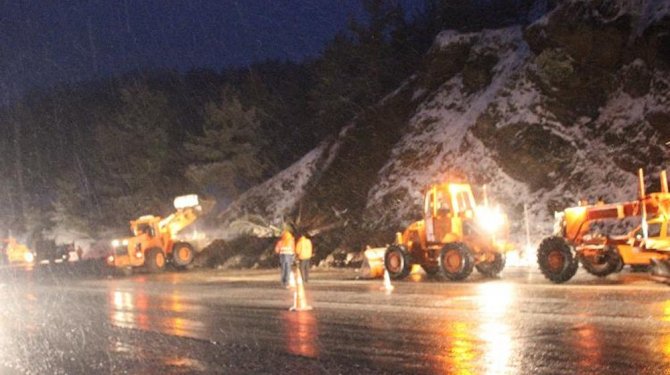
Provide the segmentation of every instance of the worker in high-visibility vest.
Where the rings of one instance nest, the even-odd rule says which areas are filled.
[[[282,233],[280,238],[275,246],[275,253],[279,254],[280,265],[281,269],[281,282],[283,287],[288,288],[290,283],[290,275],[295,253],[295,242],[294,237],[289,228],[286,228]]]
[[[312,257],[313,253],[313,247],[312,243],[307,234],[302,234],[299,238],[296,244],[296,255],[298,259],[300,271],[304,282],[308,282],[308,276],[310,265],[310,261]]]

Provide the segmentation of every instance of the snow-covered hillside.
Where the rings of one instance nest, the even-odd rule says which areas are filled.
[[[580,199],[617,201],[636,198],[636,168],[644,168],[650,177],[647,183],[654,190],[655,177],[670,159],[665,143],[670,137],[670,0],[589,1],[575,0],[565,2],[527,28],[515,27],[464,34],[446,30],[439,35],[416,74],[364,116],[360,116],[337,141],[323,144],[289,169],[244,195],[227,214],[249,212],[262,215],[270,221],[295,213],[297,204],[312,204],[312,214],[346,216],[347,229],[332,237],[329,244],[354,251],[373,236],[356,236],[357,232],[391,233],[415,219],[421,203],[421,189],[432,182],[452,178],[467,178],[474,186],[487,186],[488,196],[503,206],[512,219],[514,233],[521,233],[523,206],[528,205],[534,241],[551,232],[554,211],[574,204]],[[322,193],[330,188],[342,191],[337,194]],[[375,137],[383,138],[384,142],[374,142]]]
[[[350,127],[345,127],[336,139],[323,141],[319,146],[308,153],[294,164],[263,183],[250,189],[242,195],[223,212],[219,216],[226,229],[233,222],[253,216],[260,219],[263,223],[256,223],[271,227],[280,228],[284,221],[290,220],[289,216],[294,210],[297,204],[303,197],[309,187],[317,183],[321,172],[329,167],[333,160],[337,155],[341,142],[340,138],[346,135]],[[224,231],[217,236],[226,239],[240,233],[236,231]]]

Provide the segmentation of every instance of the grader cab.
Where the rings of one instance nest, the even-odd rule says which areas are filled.
[[[670,232],[668,232],[668,221],[670,217],[670,195],[665,170],[661,174],[661,192],[645,194],[643,170],[639,170],[639,199],[634,201],[606,204],[602,202],[571,207],[556,215],[555,233],[541,242],[537,252],[537,259],[540,269],[546,278],[555,283],[560,283],[570,280],[576,273],[580,263],[586,271],[595,276],[602,277],[622,270],[624,266],[639,267],[655,265],[667,265],[670,258]],[[641,223],[637,228],[622,236],[602,235],[592,229],[600,222],[615,220],[619,221],[636,217],[641,217]]]
[[[441,272],[448,280],[462,280],[468,277],[475,268],[481,273],[491,278],[499,274],[505,266],[506,252],[514,247],[507,242],[508,230],[507,217],[497,208],[490,207],[487,202],[482,205],[476,205],[470,184],[450,182],[430,186],[425,193],[423,219],[412,224],[402,233],[397,233],[396,242],[387,248],[384,255],[384,265],[392,279],[403,279],[410,273],[412,265],[419,264],[427,274],[432,275]]]

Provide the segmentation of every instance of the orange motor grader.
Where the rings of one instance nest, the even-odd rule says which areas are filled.
[[[121,269],[130,270],[134,268],[144,267],[150,272],[158,272],[164,270],[167,262],[171,262],[176,268],[184,268],[192,263],[196,251],[200,250],[204,238],[196,236],[188,239],[178,237],[178,233],[195,222],[195,220],[211,207],[210,201],[204,211],[197,194],[176,197],[174,201],[175,212],[165,218],[151,215],[142,216],[135,220],[130,221],[130,228],[133,236],[125,239],[112,241],[113,253],[107,259],[107,264]]]
[[[537,253],[537,259],[540,269],[546,278],[555,283],[561,283],[569,280],[575,275],[580,263],[587,272],[596,276],[603,277],[615,272],[619,272],[626,264],[633,267],[655,265],[661,269],[666,269],[670,258],[670,234],[668,226],[668,220],[670,216],[670,195],[665,170],[661,174],[661,192],[645,194],[643,171],[639,169],[639,199],[635,201],[607,204],[600,202],[593,205],[582,205],[568,208],[561,212],[555,214],[556,222],[554,235],[544,239],[539,246]],[[593,230],[597,223],[606,220],[620,220],[641,216],[641,224],[634,230],[623,236],[607,236],[599,234]]]
[[[474,268],[486,276],[493,277],[499,274],[505,266],[506,253],[514,247],[507,241],[508,229],[507,217],[500,210],[489,207],[488,203],[478,206],[475,201],[470,184],[450,182],[430,186],[425,193],[424,202],[424,219],[411,224],[403,233],[396,233],[396,242],[387,248],[384,255],[384,266],[392,279],[402,279],[410,273],[412,265],[419,264],[427,274],[432,275],[441,272],[448,280],[463,280],[471,274]]]

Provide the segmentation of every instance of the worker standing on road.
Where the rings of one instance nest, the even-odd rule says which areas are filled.
[[[77,246],[75,251],[78,257],[78,261],[82,261],[83,255],[83,248],[82,250],[81,246]]]
[[[310,260],[312,256],[313,250],[312,242],[307,234],[302,234],[299,238],[296,245],[296,255],[298,259],[301,274],[304,282],[306,283],[308,280],[308,274],[310,266]]]
[[[281,269],[281,282],[283,287],[288,288],[290,280],[289,279],[294,258],[295,252],[295,240],[293,235],[287,226],[283,231],[280,238],[275,246],[275,253],[279,254],[280,265]]]

